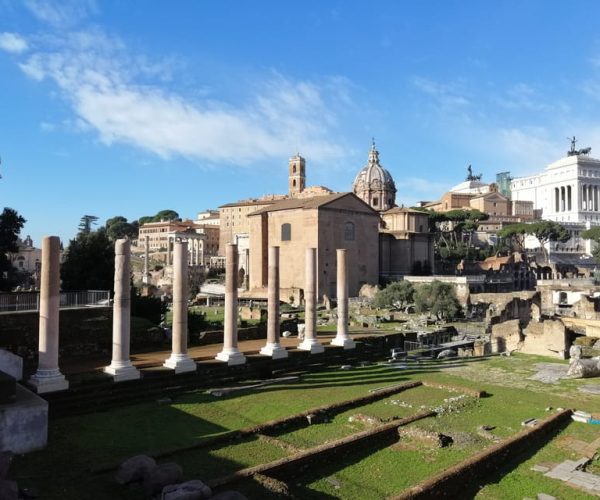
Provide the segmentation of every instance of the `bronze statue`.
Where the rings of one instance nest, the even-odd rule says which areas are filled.
[[[469,181],[480,181],[482,177],[482,174],[474,175],[473,174],[471,164],[469,164],[467,170],[468,170],[468,174],[466,180]]]

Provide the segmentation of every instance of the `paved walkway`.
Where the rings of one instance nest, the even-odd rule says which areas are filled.
[[[111,353],[99,353],[95,355],[90,355],[64,358],[60,359],[60,369],[63,374],[68,375],[87,373],[101,370],[111,362]],[[139,368],[148,368],[161,365],[171,354],[170,349],[156,351],[136,352],[131,354],[132,364]],[[191,358],[202,363],[222,363],[213,359],[222,349],[222,344],[209,344],[209,345],[189,347],[188,353]],[[240,341],[238,345],[239,350],[246,355],[258,354],[260,350],[266,343],[266,339]],[[299,343],[298,337],[281,337],[281,345],[288,349],[295,349]],[[318,338],[324,345],[329,344],[336,334],[332,333],[319,333]],[[376,336],[388,334],[392,332],[382,332],[379,334],[375,333],[371,334],[362,333],[350,336],[356,339],[363,338],[367,336]]]

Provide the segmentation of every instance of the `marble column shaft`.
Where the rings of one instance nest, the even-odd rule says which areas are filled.
[[[246,361],[244,356],[238,349],[238,334],[237,330],[238,310],[238,249],[236,244],[228,244],[226,248],[226,271],[225,294],[224,329],[223,349],[215,358],[226,362],[231,365],[236,364],[242,364]]]
[[[288,353],[280,344],[280,294],[279,247],[275,246],[270,246],[268,252],[268,292],[267,323],[267,344],[261,349],[260,353],[266,355],[271,356],[275,359],[288,357]]]
[[[126,239],[118,239],[115,244],[114,298],[113,303],[113,329],[112,360],[110,365],[103,370],[112,375],[115,381],[120,381],[136,379],[140,378],[140,372],[130,363],[130,329],[131,307],[130,260],[130,242]]]
[[[337,263],[337,315],[338,315],[336,336],[330,344],[344,347],[344,349],[351,349],[355,348],[355,344],[348,334],[348,292],[347,269],[347,249],[337,249],[336,253]]]
[[[325,351],[323,347],[316,338],[316,320],[317,286],[317,269],[316,248],[307,248],[305,253],[306,257],[304,298],[305,300],[305,325],[304,338],[298,347],[300,350],[308,350],[312,353],[317,353]]]
[[[173,290],[172,313],[172,353],[170,357],[164,364],[164,366],[174,369],[176,373],[188,372],[196,370],[196,363],[187,356],[188,330],[187,312],[188,310],[188,257],[187,242],[175,241],[173,252]]]
[[[30,381],[35,387],[38,393],[52,392],[68,389],[68,383],[60,371],[58,363],[59,351],[59,318],[60,296],[60,239],[56,236],[45,236],[42,242],[42,252],[39,321],[39,347],[37,372],[31,377]]]

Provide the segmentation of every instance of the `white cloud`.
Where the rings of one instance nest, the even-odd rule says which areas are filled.
[[[73,26],[96,12],[97,8],[95,0],[25,0],[25,5],[30,12],[39,20],[55,27],[66,27]]]
[[[173,91],[154,83],[161,63],[150,63],[145,59],[130,55],[121,42],[99,33],[70,34],[51,52],[40,52],[30,55],[20,66],[26,75],[35,80],[48,79],[55,82],[72,106],[76,116],[97,133],[104,144],[123,143],[132,145],[166,158],[177,156],[220,163],[246,164],[270,157],[286,156],[298,148],[307,156],[320,160],[326,160],[342,156],[345,150],[331,137],[337,125],[335,107],[349,98],[342,79],[333,79],[321,85],[306,81],[293,81],[274,73],[243,106],[234,107],[226,102],[189,100]]]
[[[21,36],[17,34],[13,33],[4,32],[0,34],[0,49],[15,54],[20,54],[28,50],[28,44],[26,40]]]
[[[422,92],[434,98],[441,107],[446,108],[451,108],[464,107],[469,105],[470,101],[464,94],[464,92],[459,84],[455,83],[438,83],[429,79],[421,77],[413,77],[412,82],[413,86]]]

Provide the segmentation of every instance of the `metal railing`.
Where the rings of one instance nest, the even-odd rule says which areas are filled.
[[[102,307],[110,306],[110,291],[106,290],[86,290],[82,291],[60,292],[60,308]],[[0,294],[0,312],[29,311],[39,311],[39,292],[21,292],[19,293],[12,293]]]

